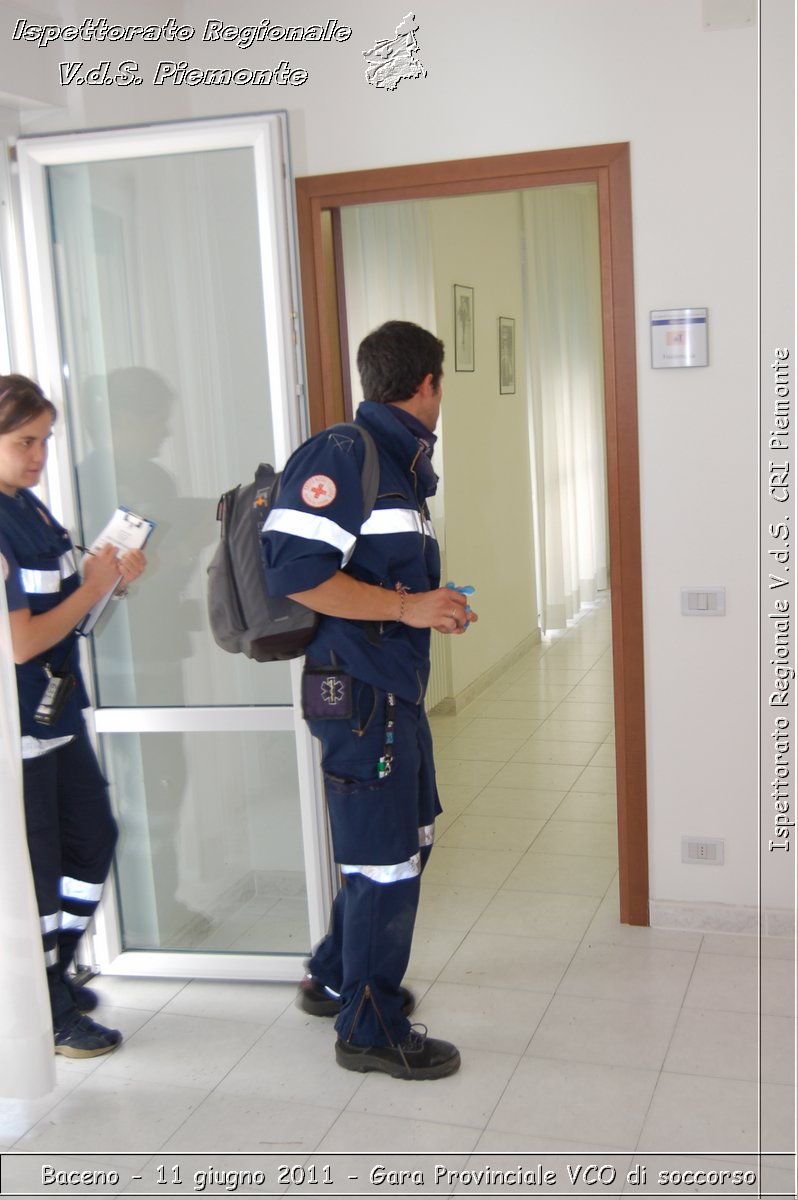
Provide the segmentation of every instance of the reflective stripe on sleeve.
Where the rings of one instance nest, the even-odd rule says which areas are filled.
[[[64,876],[61,881],[61,895],[63,899],[68,900],[81,901],[85,903],[97,902],[102,896],[103,884],[95,884]]]
[[[61,577],[64,579],[68,578],[77,573],[77,566],[73,550],[70,549],[61,556],[59,565]]]
[[[51,594],[59,592],[62,580],[72,577],[77,571],[76,563],[73,551],[69,549],[60,556],[58,569],[48,570],[38,570],[30,568],[20,568],[20,578],[23,589],[27,594]]]
[[[434,830],[435,828],[434,823],[423,827],[419,827],[419,846],[422,847],[432,846],[434,841]]]
[[[278,532],[326,543],[332,546],[342,554],[342,566],[347,564],[355,547],[356,537],[328,518],[291,509],[275,509],[269,515],[263,526],[263,532]]]
[[[420,874],[420,854],[415,854],[407,861],[403,863],[377,866],[341,864],[340,868],[343,874],[362,874],[376,883],[387,884],[414,878]]]
[[[417,511],[409,509],[379,509],[373,511],[361,527],[360,531],[362,535],[377,535],[411,533],[423,534],[434,539],[435,535],[431,522],[423,520]]]
[[[28,594],[52,594],[60,591],[62,577],[59,570],[42,571],[26,568],[20,568],[20,578],[23,589]]]

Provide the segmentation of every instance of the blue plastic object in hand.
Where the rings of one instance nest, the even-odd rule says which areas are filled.
[[[475,588],[470,585],[456,585],[453,581],[448,581],[445,585],[446,588],[457,591],[464,595],[469,596],[474,594]],[[467,604],[465,611],[467,616],[472,611]],[[467,620],[463,627],[464,629],[469,627],[470,621]]]

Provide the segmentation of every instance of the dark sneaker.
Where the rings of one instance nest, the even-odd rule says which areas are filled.
[[[313,1016],[335,1017],[341,1012],[341,1001],[338,995],[327,990],[318,980],[311,976],[306,976],[299,984],[297,999],[297,1006],[303,1011]],[[400,987],[399,991],[402,998],[402,1013],[407,1017],[412,1013],[415,1007],[415,998],[408,988]]]
[[[99,1004],[99,998],[96,992],[89,988],[79,984],[67,974],[64,977],[64,982],[76,1007],[81,1014],[85,1014],[90,1012],[97,1008]]]
[[[96,1023],[86,1016],[77,1013],[54,1031],[55,1053],[74,1058],[85,1058],[99,1056],[113,1051],[122,1041],[122,1035],[119,1031],[110,1029]]]
[[[412,1029],[399,1046],[359,1046],[337,1039],[335,1050],[337,1063],[346,1069],[360,1072],[381,1071],[395,1078],[423,1080],[437,1079],[453,1074],[459,1069],[461,1061],[459,1052],[453,1044],[442,1040],[429,1038],[423,1026]]]

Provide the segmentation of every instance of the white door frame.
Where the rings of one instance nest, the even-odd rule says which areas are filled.
[[[272,412],[276,463],[280,466],[306,435],[308,427],[303,375],[292,188],[285,113],[256,115],[24,138],[17,142],[21,204],[37,378],[47,394],[63,410],[65,394],[47,187],[48,166],[250,147],[254,157],[270,395],[284,399]],[[93,733],[132,732],[293,731],[295,738],[311,945],[324,934],[335,884],[317,750],[301,716],[299,704],[300,662],[291,664],[292,705],[264,707],[94,708]],[[109,885],[97,917],[93,947],[96,960],[107,973],[159,976],[283,980],[296,979],[299,969],[296,955],[169,951],[123,951],[114,888]],[[77,504],[65,421],[54,429],[54,451],[48,464],[47,489],[52,509],[67,528],[77,527]]]

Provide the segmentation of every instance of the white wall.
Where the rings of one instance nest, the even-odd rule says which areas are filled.
[[[757,32],[754,27],[704,33],[700,0],[498,0],[481,10],[446,0],[418,7],[420,55],[429,75],[387,94],[365,86],[361,51],[391,33],[406,11],[385,0],[340,0],[334,13],[355,29],[349,43],[243,49],[193,40],[176,49],[160,43],[135,52],[147,81],[139,87],[63,89],[67,110],[32,113],[23,123],[32,130],[108,125],[283,107],[289,110],[295,171],[304,174],[618,141],[631,142],[637,319],[652,898],[752,905],[757,901],[755,646],[757,311]],[[647,316],[650,309],[686,304],[710,308],[710,365],[706,370],[655,372],[649,366]],[[153,61],[180,57],[202,67],[276,65],[281,56],[310,71],[308,83],[298,88],[151,87]],[[253,0],[192,0],[169,10],[200,30],[205,18],[258,22],[265,10]],[[725,619],[692,621],[678,616],[681,584],[725,584],[728,609]],[[687,833],[726,837],[727,866],[705,870],[680,864],[680,835]],[[766,0],[763,35],[763,73],[781,44],[791,44],[791,0]],[[53,71],[64,50],[16,45],[12,53],[26,72]],[[151,0],[117,0],[115,21],[163,20],[164,6]],[[764,881],[771,903],[789,904],[789,877],[773,872]],[[66,18],[107,12],[107,4],[50,4]],[[267,13],[273,22],[297,23],[297,4],[274,0]],[[302,4],[303,21],[328,19],[331,6]],[[108,55],[86,45],[88,66]],[[770,113],[769,137],[776,137],[782,119]],[[5,26],[0,31],[0,56],[10,52]]]
[[[535,591],[525,356],[524,352],[519,193],[432,200],[429,205],[435,283],[437,332],[448,348],[445,361],[442,450],[446,487],[446,576],[459,584],[470,584],[478,589],[473,602],[482,622],[472,636],[451,640],[452,694],[457,697],[494,664],[515,650],[534,634],[538,627]],[[455,371],[453,285],[457,283],[474,287],[475,340],[473,372]],[[516,318],[516,394],[500,396],[498,373],[498,316]]]

